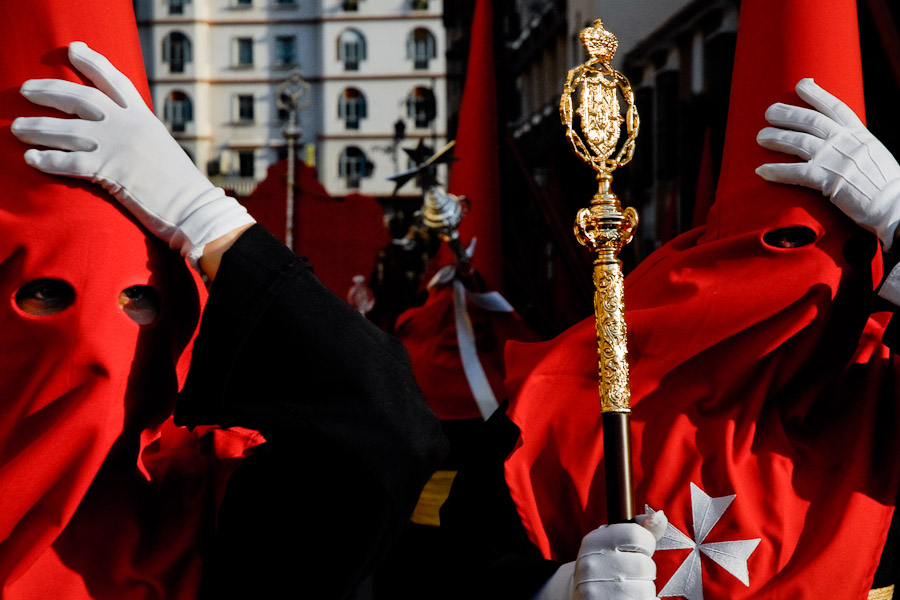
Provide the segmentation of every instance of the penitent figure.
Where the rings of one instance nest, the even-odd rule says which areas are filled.
[[[309,266],[255,224],[241,205],[208,182],[155,117],[130,79],[85,43],[72,42],[67,50],[72,66],[94,86],[56,79],[28,80],[20,91],[31,103],[71,114],[16,118],[11,132],[34,147],[20,160],[24,148],[9,136],[0,147],[20,189],[0,200],[0,287],[14,302],[2,312],[4,347],[18,349],[0,366],[4,408],[0,425],[0,483],[4,504],[0,550],[0,595],[5,598],[148,598],[247,597],[347,598],[384,553],[410,515],[421,488],[442,458],[444,444],[437,420],[423,404],[403,348],[318,284]],[[197,286],[182,255],[212,282],[184,388],[175,401],[177,356],[192,337],[199,307]],[[31,105],[15,106],[21,113],[49,112]],[[116,201],[136,218],[146,231],[116,205]]]
[[[755,142],[767,108],[776,100],[791,102],[798,79],[811,75],[858,110],[864,106],[855,1],[851,0],[756,0],[741,4],[725,146],[715,200],[704,226],[681,234],[650,255],[624,279],[631,386],[635,503],[652,515],[663,509],[669,524],[653,549],[656,596],[692,600],[754,600],[774,598],[891,598],[894,592],[897,539],[891,533],[900,480],[897,397],[900,359],[882,343],[889,314],[878,311],[873,291],[882,279],[882,257],[875,238],[810,189],[769,183],[753,173],[762,163],[780,162]],[[545,343],[507,347],[508,406],[486,422],[485,446],[475,461],[461,468],[441,515],[441,524],[458,548],[453,580],[468,598],[578,598],[585,550],[606,518],[605,455],[597,390],[596,326],[592,317]],[[836,204],[891,247],[900,214],[895,200],[900,178],[896,164],[847,109],[806,80],[796,90],[814,109],[771,107],[767,117],[781,130],[762,132],[763,143],[802,156],[804,163],[763,167],[762,175],[824,190]],[[595,588],[594,599],[652,598],[651,585],[627,593]],[[632,573],[623,565],[589,579],[625,582]],[[889,275],[880,293],[891,299],[899,273]],[[613,555],[609,544],[598,555]]]

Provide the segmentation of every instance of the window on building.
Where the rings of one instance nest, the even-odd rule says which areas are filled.
[[[255,152],[252,150],[238,151],[239,175],[242,177],[250,178],[255,177]]]
[[[253,123],[255,120],[255,106],[254,97],[249,94],[240,94],[235,97],[234,108],[234,121],[237,123]]]
[[[431,123],[436,117],[436,104],[434,94],[430,89],[423,87],[416,87],[408,98],[407,105],[409,119],[412,119],[416,128],[428,128]]]
[[[345,70],[351,71],[355,71],[359,69],[359,63],[366,58],[366,46],[365,39],[361,33],[352,29],[348,29],[341,33],[338,39],[338,59],[344,63]]]
[[[339,177],[345,179],[347,188],[358,188],[362,178],[371,176],[373,171],[373,165],[368,159],[364,152],[360,148],[353,146],[349,146],[342,151],[339,158]]]
[[[253,42],[252,38],[247,38],[241,37],[234,40],[234,50],[233,62],[234,66],[244,68],[253,66],[254,59],[253,54]]]
[[[248,8],[252,7],[252,0],[231,0],[233,1],[233,5],[237,8]]]
[[[347,129],[359,129],[360,120],[366,117],[366,100],[364,95],[358,89],[352,88],[346,88],[339,97],[338,112],[339,118],[343,120]]]
[[[192,107],[192,103],[188,95],[180,91],[173,91],[165,98],[164,109],[164,120],[170,128],[172,132],[184,132],[188,123],[193,120]]]
[[[192,61],[192,52],[191,43],[188,37],[184,34],[180,32],[172,32],[163,39],[162,58],[163,62],[168,64],[170,73],[183,73],[185,69],[185,64]]]
[[[411,8],[414,10],[428,10],[428,0],[411,0]]]
[[[167,0],[168,9],[169,15],[177,15],[184,14],[184,10],[185,6],[190,0]]]
[[[349,12],[354,12],[358,11],[358,0],[342,0],[342,10]]]
[[[428,30],[424,28],[417,28],[410,33],[407,42],[407,54],[409,59],[413,60],[415,69],[427,69],[430,60],[435,58],[436,54],[435,36]]]
[[[296,65],[296,36],[290,35],[284,36],[276,36],[275,41],[275,66],[286,67]]]
[[[276,0],[275,5],[281,7],[291,7],[296,6],[297,2],[296,0]]]

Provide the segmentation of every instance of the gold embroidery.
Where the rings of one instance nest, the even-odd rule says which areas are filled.
[[[868,596],[868,600],[892,600],[894,593],[894,585],[886,587],[877,589],[870,590]]]
[[[458,471],[438,470],[426,484],[411,517],[412,522],[420,525],[439,526],[440,522],[439,510],[448,497],[452,483]]]

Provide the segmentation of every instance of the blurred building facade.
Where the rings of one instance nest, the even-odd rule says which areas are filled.
[[[156,110],[201,169],[222,185],[237,190],[264,177],[266,166],[285,154],[284,119],[276,104],[277,86],[298,66],[312,86],[311,106],[300,114],[302,157],[314,160],[329,194],[340,198],[354,191],[387,199],[395,187],[384,178],[411,165],[404,151],[420,143],[436,150],[455,135],[469,49],[469,30],[474,0],[134,0]],[[593,172],[573,154],[558,116],[559,97],[568,71],[586,59],[578,34],[598,17],[620,39],[614,64],[633,84],[642,123],[633,163],[616,172],[613,190],[642,215],[636,238],[620,254],[627,270],[675,235],[703,222],[715,189],[724,134],[740,0],[493,0],[500,153],[505,296],[541,335],[552,335],[592,312],[591,256],[576,243],[571,226],[577,209],[587,205],[596,188]],[[900,126],[895,108],[900,101],[900,39],[897,29],[899,7],[885,0],[858,0],[869,127],[896,153],[900,152]],[[422,191],[409,184],[399,192],[411,204]]]
[[[298,112],[302,135],[298,156],[317,166],[321,181],[333,197],[356,191],[373,196],[390,196],[394,186],[384,179],[409,165],[400,144],[415,146],[418,140],[433,149],[447,142],[445,38],[440,0],[135,0],[135,9],[155,110],[199,168],[218,184],[245,196],[265,177],[267,166],[286,155],[284,128],[288,115],[277,103],[278,87],[296,68],[311,85],[307,108]]]
[[[633,163],[615,173],[613,188],[625,204],[636,207],[642,219],[635,239],[620,255],[628,269],[662,243],[691,226],[703,153],[716,154],[703,141],[723,135],[739,0],[634,0],[626,4],[609,0],[495,1],[498,57],[497,68],[502,145],[505,281],[510,299],[525,316],[534,315],[533,324],[541,332],[550,336],[592,312],[591,255],[576,243],[571,227],[577,210],[587,205],[596,190],[595,173],[572,152],[559,116],[559,101],[568,70],[587,59],[578,34],[598,17],[619,39],[619,49],[613,64],[631,80],[642,122]]]
[[[573,154],[559,120],[558,105],[567,71],[587,59],[577,35],[597,17],[619,38],[619,49],[613,64],[631,80],[642,120],[633,162],[615,173],[613,188],[625,205],[635,206],[642,218],[634,240],[620,254],[627,270],[674,236],[703,223],[715,191],[725,131],[740,0],[547,0],[495,0],[497,49],[497,69],[502,145],[505,282],[508,298],[539,332],[551,336],[592,311],[591,256],[573,239],[572,223],[577,210],[587,205],[596,189],[593,172]],[[900,102],[900,7],[885,0],[857,0],[869,127],[895,153],[900,152],[900,120],[894,107]]]

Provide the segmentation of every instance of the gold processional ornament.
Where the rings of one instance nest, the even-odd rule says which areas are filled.
[[[438,181],[434,167],[439,164],[452,162],[455,140],[450,142],[430,157],[423,160],[424,145],[420,140],[420,147],[406,152],[417,162],[416,166],[406,171],[387,178],[397,183],[397,191],[406,182],[417,175],[420,179],[420,184],[425,190],[421,214],[423,225],[438,236],[442,241],[446,242],[456,258],[458,273],[465,277],[471,275],[471,260],[461,242],[458,230],[462,220],[468,212],[470,204],[467,198],[449,193]]]
[[[634,93],[626,77],[609,65],[618,47],[616,36],[604,29],[601,20],[597,19],[592,26],[581,31],[580,38],[590,58],[586,62],[569,71],[560,103],[560,115],[575,152],[596,171],[599,187],[588,208],[581,209],[576,216],[575,235],[581,244],[594,250],[595,315],[597,327],[600,395],[603,412],[630,412],[630,394],[623,296],[624,280],[618,253],[632,238],[638,219],[636,211],[630,207],[623,210],[618,198],[611,191],[612,171],[630,161],[635,149],[635,139],[639,130],[639,118],[634,102]],[[627,137],[620,145],[621,130],[624,123]],[[623,116],[619,97],[620,93],[626,106]],[[572,110],[577,97],[577,110]]]

